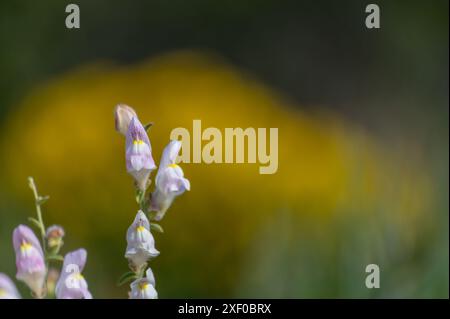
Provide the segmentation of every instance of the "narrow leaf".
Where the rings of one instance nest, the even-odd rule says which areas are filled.
[[[44,204],[50,197],[51,196],[46,195],[48,196],[39,196],[37,200],[37,203],[40,205]]]
[[[144,128],[147,132],[150,128],[151,127],[155,124],[152,122],[149,123],[145,125],[144,124]]]
[[[38,220],[32,217],[28,217],[28,220],[35,226],[39,229],[41,229],[41,226]]]
[[[137,277],[135,273],[130,271],[131,272],[127,272],[122,275],[117,282],[117,285],[120,286],[124,284],[129,281],[137,279]]]
[[[150,226],[151,230],[158,231],[156,232],[164,233],[164,231],[161,225],[155,223],[151,223]]]

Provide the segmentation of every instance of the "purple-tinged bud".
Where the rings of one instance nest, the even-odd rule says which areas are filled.
[[[0,299],[21,299],[21,297],[14,283],[13,282],[6,274],[0,273]]]
[[[126,164],[127,170],[134,178],[139,189],[143,191],[147,188],[147,182],[151,172],[156,168],[156,166],[152,157],[150,141],[144,128],[137,117],[133,117],[130,122],[126,136]]]
[[[127,242],[127,246],[125,256],[130,262],[132,269],[136,271],[140,270],[142,266],[146,264],[146,261],[159,255],[159,251],[155,249],[155,244],[153,236],[150,231],[150,224],[145,214],[141,211],[139,211],[130,227],[128,229],[126,238]]]
[[[132,118],[137,116],[136,112],[129,106],[124,104],[118,104],[115,109],[114,113],[115,119],[115,129],[120,133],[125,136],[127,132],[129,124]]]
[[[175,198],[183,193],[187,190],[190,191],[190,183],[188,179],[184,178],[183,170],[176,163],[176,159],[181,147],[181,142],[179,141],[172,140],[166,147],[163,152],[160,164],[155,181],[156,188],[151,197],[150,211],[156,211],[155,221],[161,220],[172,203]]]
[[[57,253],[62,246],[63,244],[63,238],[65,234],[64,230],[61,226],[57,225],[53,225],[49,227],[48,227],[46,231],[46,234],[47,244],[49,248],[53,253]]]
[[[30,228],[24,225],[20,225],[13,231],[13,243],[16,256],[16,261],[17,271],[16,278],[26,283],[32,291],[36,297],[43,297],[44,293],[44,286],[46,273],[46,269],[43,251],[38,239]]]
[[[92,296],[88,289],[88,285],[81,273],[83,271],[87,257],[87,253],[85,249],[79,249],[69,253],[65,256],[61,274],[55,289],[57,299],[92,299]]]

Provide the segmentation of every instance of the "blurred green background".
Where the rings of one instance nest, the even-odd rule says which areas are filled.
[[[14,277],[15,267],[11,236],[13,228],[35,214],[26,176],[33,175],[41,193],[52,196],[43,208],[46,224],[61,224],[66,228],[65,252],[84,246],[89,251],[85,275],[95,298],[127,298],[127,287],[116,287],[116,280],[127,269],[125,233],[136,212],[132,180],[125,170],[123,138],[114,131],[113,107],[121,102],[134,106],[143,122],[156,122],[150,133],[156,163],[172,129],[179,126],[191,129],[192,119],[201,119],[203,127],[279,127],[279,169],[275,175],[258,175],[258,164],[181,164],[193,190],[178,198],[161,223],[166,233],[154,235],[161,255],[151,263],[160,297],[387,298],[448,297],[449,280],[448,183],[448,1],[376,1],[381,9],[381,30],[365,29],[365,3],[360,1],[76,1],[81,10],[81,29],[65,29],[65,7],[70,1],[1,1],[0,10],[0,271]],[[365,267],[372,262],[381,268],[381,289],[365,288]],[[21,282],[17,284],[25,297],[30,296]]]

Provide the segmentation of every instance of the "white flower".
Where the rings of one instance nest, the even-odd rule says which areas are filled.
[[[179,196],[187,190],[190,191],[190,183],[188,179],[184,178],[183,170],[175,162],[181,147],[181,142],[179,141],[172,140],[166,147],[163,152],[157,175],[155,180],[156,190],[152,193],[150,211],[156,211],[157,213],[154,219],[158,221],[162,219],[165,213],[172,203],[176,196]]]
[[[152,271],[149,267],[146,272],[146,277],[133,281],[130,286],[131,288],[130,299],[157,299],[158,295],[155,286],[155,281],[154,276]]]
[[[159,251],[155,249],[155,244],[154,239],[150,231],[150,225],[148,220],[146,216],[142,211],[138,211],[138,212],[132,224],[128,229],[126,237],[127,242],[127,246],[126,250],[125,257],[129,259],[131,263],[136,269],[140,269],[141,266],[145,264],[148,259],[153,258],[159,255]]]

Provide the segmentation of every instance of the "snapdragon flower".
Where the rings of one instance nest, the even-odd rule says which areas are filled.
[[[155,286],[155,279],[152,271],[149,267],[146,271],[146,276],[142,278],[137,279],[131,283],[130,288],[131,286],[130,299],[157,299],[158,295]]]
[[[60,277],[56,285],[55,291],[57,299],[92,299],[92,296],[88,289],[88,285],[81,272],[83,271],[87,257],[87,253],[85,249],[79,249],[65,255],[62,271]]]
[[[17,271],[16,278],[26,283],[35,295],[37,297],[42,297],[44,293],[44,285],[46,273],[46,268],[44,260],[44,254],[38,239],[30,228],[24,225],[20,225],[14,229],[13,236],[13,244],[16,256],[16,261]]]
[[[6,274],[0,273],[0,299],[21,299],[21,297],[14,283],[13,282]]]
[[[187,190],[190,191],[190,183],[188,179],[184,178],[184,173],[180,166],[175,163],[182,144],[180,141],[172,140],[165,148],[163,152],[159,168],[155,180],[156,190],[152,193],[151,200],[150,211],[156,211],[155,220],[161,220],[172,203],[175,198],[183,193]]]
[[[117,131],[123,135],[126,136],[128,128],[130,122],[133,117],[137,117],[137,115],[133,108],[127,105],[123,104],[118,104],[115,109],[114,113],[115,117],[115,127],[116,131]]]
[[[145,191],[150,174],[156,167],[151,152],[151,144],[144,127],[136,116],[133,116],[129,124],[126,135],[126,164],[127,170],[134,178],[140,191]]]
[[[138,211],[135,218],[133,222],[128,229],[126,237],[127,242],[127,246],[125,256],[130,262],[130,264],[135,270],[139,270],[150,258],[153,258],[159,255],[159,251],[155,247],[155,242],[153,236],[150,231],[150,224],[146,216],[142,211]]]

